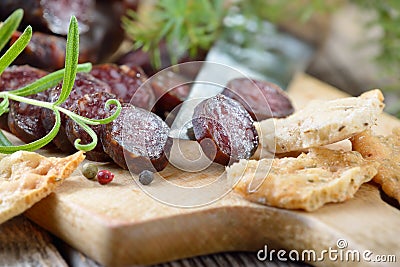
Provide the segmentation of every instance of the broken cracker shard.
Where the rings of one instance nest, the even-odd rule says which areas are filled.
[[[69,177],[84,159],[85,157],[82,151],[77,152],[74,154],[64,158],[48,157],[44,157],[37,153],[24,151],[18,151],[0,160],[0,224],[25,211],[54,191],[57,187],[65,178]]]
[[[371,131],[365,131],[351,138],[353,149],[360,152],[364,158],[371,160],[375,160],[381,163],[381,165],[378,170],[378,174],[373,178],[374,182],[381,185],[384,192],[389,196],[396,199],[400,204],[400,164],[399,166],[400,158],[400,128],[393,129],[393,133],[387,136],[377,136],[372,134]]]
[[[364,159],[359,152],[353,151],[335,151],[324,148],[313,148],[308,154],[304,153],[296,158],[291,158],[252,160],[242,160],[227,168],[228,181],[238,181],[234,187],[234,191],[238,193],[246,199],[250,201],[271,206],[288,209],[302,209],[308,211],[313,211],[321,207],[327,203],[342,202],[353,197],[362,184],[371,180],[377,173],[378,168],[380,164],[378,162]],[[263,178],[256,190],[249,192],[248,187],[255,177],[256,173],[259,175],[263,173]]]
[[[367,92],[358,97],[351,97],[332,100],[328,101],[316,100],[311,102],[303,109],[286,118],[280,119],[271,119],[262,121],[256,125],[260,140],[260,146],[257,155],[261,158],[265,155],[270,155],[270,152],[283,153],[293,151],[301,151],[305,149],[331,144],[351,137],[372,127],[376,122],[384,107],[384,98],[380,90],[376,89]],[[274,123],[276,127],[271,127]]]
[[[242,160],[227,168],[227,176],[234,186],[234,190],[247,200],[276,207],[290,209],[302,209],[308,211],[313,211],[330,202],[341,202],[353,197],[362,184],[371,180],[378,173],[378,169],[381,164],[378,160],[364,159],[358,151],[336,151],[320,147],[347,139],[371,128],[376,122],[384,107],[382,92],[377,89],[365,93],[358,97],[351,97],[327,101],[313,101],[303,109],[286,118],[264,120],[256,125],[260,140],[260,148],[255,158],[260,160]],[[270,159],[262,157],[271,157],[271,153],[299,152],[301,156]],[[249,190],[250,186],[255,190]]]

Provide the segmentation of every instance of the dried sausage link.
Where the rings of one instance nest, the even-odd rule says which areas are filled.
[[[49,132],[44,128],[40,119],[43,108],[36,106],[20,102],[10,101],[9,111],[8,116],[8,125],[11,132],[16,136],[26,143],[28,143],[39,139],[45,136]],[[34,99],[43,101],[47,101],[47,96],[46,92],[42,92],[28,97]]]
[[[97,65],[92,68],[91,73],[93,76],[106,83],[110,86],[112,92],[126,103],[130,103],[137,107],[149,110],[153,108],[155,100],[154,94],[150,86],[143,85],[147,78],[143,71],[138,67],[118,66],[114,64],[100,64],[102,65]]]
[[[153,89],[156,99],[155,111],[159,116],[164,117],[169,113],[179,106],[182,102],[186,100],[189,94],[190,90],[189,80],[180,75],[168,70],[164,70],[151,77],[151,85]]]
[[[214,97],[204,100],[198,104],[195,108],[193,116],[193,129],[196,140],[199,142],[206,156],[215,162],[225,165],[229,165],[241,159],[249,159],[255,151],[258,145],[258,135],[250,115],[240,103],[221,94],[219,94]]]
[[[245,78],[239,78],[230,81],[222,93],[223,94],[241,103],[251,115],[254,120],[259,121],[274,117],[279,118],[285,117],[293,113],[294,109],[290,100],[285,92],[277,85],[270,82],[259,80],[252,80]]]
[[[92,119],[102,119],[107,117],[107,111],[105,107],[107,100],[112,99],[116,99],[116,95],[105,92],[98,92],[100,93],[88,94],[84,95],[83,97],[79,99],[71,106],[70,110],[79,115]],[[66,130],[66,134],[72,145],[76,139],[81,139],[80,144],[87,144],[93,141],[89,134],[80,127],[76,122],[69,118],[67,118],[65,130]],[[86,152],[86,157],[90,160],[103,162],[110,161],[110,157],[104,152],[102,144],[100,138],[99,139],[97,145],[93,150]],[[102,127],[101,125],[90,126],[94,131],[99,138],[101,134]]]
[[[92,94],[98,92],[106,92],[111,93],[110,87],[105,83],[97,79],[91,75],[87,73],[77,73],[74,85],[69,96],[65,102],[59,106],[70,109],[75,102],[79,99],[86,94]],[[61,124],[60,129],[56,137],[53,139],[53,143],[61,150],[65,152],[71,152],[76,151],[74,147],[68,139],[65,130],[66,121],[67,117],[61,112]],[[43,109],[42,116],[42,121],[43,125],[46,130],[50,130],[53,126],[55,122],[55,117],[52,111],[47,109]],[[55,87],[49,90],[48,102],[53,102],[57,101],[61,92],[62,82]]]
[[[66,40],[64,37],[47,34],[46,33],[34,32],[31,39],[29,43],[22,53],[18,56],[14,62],[16,64],[25,64],[49,71],[52,71],[60,69],[64,67],[65,60],[65,56]],[[14,32],[12,36],[10,44],[12,44],[18,39],[22,32]]]
[[[132,172],[138,174],[144,170],[154,171],[152,172],[160,171],[165,168],[168,162],[167,157],[170,151],[172,143],[168,136],[169,132],[169,128],[162,119],[153,113],[129,104],[124,104],[122,108],[121,113],[117,119],[108,124],[103,125],[102,137],[102,143],[105,151],[119,166]]]
[[[20,66],[12,66],[4,70],[0,77],[0,91],[9,91],[17,89],[29,84],[46,75],[48,72],[26,65],[22,65]],[[8,114],[3,114],[0,118],[0,128],[9,131],[11,131],[8,125],[9,123]],[[18,134],[21,139],[25,141],[23,130],[25,127],[22,122],[19,125],[21,125],[21,134]],[[18,116],[18,111],[14,108],[16,104],[10,103],[10,107],[14,114]],[[29,109],[34,113],[41,108],[29,105]],[[36,117],[32,117],[26,120],[30,120],[31,127],[32,127]],[[39,119],[36,127],[41,128],[41,123]],[[29,133],[26,140],[31,140],[28,136],[32,133]],[[40,94],[47,94],[44,92]],[[41,130],[37,131],[41,133]],[[14,124],[16,123],[10,121]],[[17,124],[16,127],[19,127]],[[31,131],[34,132],[34,130]]]

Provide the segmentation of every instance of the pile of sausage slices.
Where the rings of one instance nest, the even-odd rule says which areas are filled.
[[[71,94],[61,106],[79,115],[94,119],[102,119],[113,113],[113,108],[105,108],[106,100],[117,99],[122,103],[122,109],[118,118],[108,124],[91,126],[99,138],[97,145],[94,149],[86,153],[87,159],[102,162],[113,161],[121,167],[139,173],[144,170],[160,171],[166,167],[172,143],[169,133],[169,122],[165,121],[166,115],[178,107],[188,97],[190,86],[184,83],[171,89],[170,84],[179,84],[185,79],[177,74],[167,72],[146,84],[147,77],[140,67],[107,63],[95,65],[89,73],[78,73]],[[195,109],[193,117],[193,127],[194,137],[200,144],[206,155],[219,164],[228,165],[241,159],[249,159],[258,147],[258,135],[253,122],[273,117],[285,117],[293,113],[293,106],[284,92],[276,85],[265,81],[242,79],[235,79],[228,83],[222,93],[201,102]],[[50,131],[55,122],[55,117],[51,110],[18,102],[11,102],[8,113],[0,117],[0,127],[10,132],[25,142],[30,142],[40,138]],[[70,154],[75,150],[74,143],[76,139],[81,139],[81,144],[91,143],[92,139],[76,122],[61,113],[61,125],[59,133],[47,147],[55,147]],[[7,68],[0,77],[0,90],[13,90],[28,84],[47,74],[47,72],[27,65],[20,65]],[[54,103],[60,95],[62,83],[45,91],[28,97]]]

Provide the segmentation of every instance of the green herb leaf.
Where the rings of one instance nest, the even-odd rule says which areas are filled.
[[[13,91],[2,91],[4,92],[0,92],[0,98],[7,98],[11,99],[15,101],[22,102],[28,104],[42,107],[50,109],[56,109],[56,107],[54,104],[54,103],[45,102],[38,100],[24,97],[13,94]]]
[[[116,105],[115,112],[111,115],[109,117],[102,119],[89,119],[93,122],[95,122],[101,124],[107,124],[111,122],[116,119],[119,115],[122,109],[121,103],[116,99],[110,99],[106,101],[105,107],[106,109],[110,109],[111,105]]]
[[[13,94],[20,96],[24,96],[31,95],[41,92],[49,88],[56,86],[62,79],[64,77],[65,69],[61,69],[61,70],[56,71],[45,76],[37,80],[36,81],[21,88],[13,91]],[[84,64],[79,64],[77,67],[77,72],[88,72],[91,70],[92,64],[90,63],[82,63]]]
[[[0,146],[12,146],[12,144],[0,129]]]
[[[83,144],[85,145],[80,144],[81,140],[82,139],[76,139],[74,142],[74,146],[78,149],[84,151],[89,151],[95,148],[97,144],[98,140],[98,138],[96,134],[90,127],[80,120],[75,120],[76,123],[89,134],[92,139],[92,142],[88,144]]]
[[[4,97],[2,101],[0,103],[0,116],[7,112],[8,112],[9,101],[8,97]]]
[[[23,10],[21,9],[17,9],[5,20],[0,29],[0,50],[2,50],[9,40],[14,32],[16,31],[22,19],[23,15]]]
[[[112,105],[116,105],[115,111],[113,114],[106,118],[102,119],[92,119],[84,117],[81,116],[67,109],[58,106],[58,110],[65,114],[69,117],[76,121],[78,121],[78,120],[83,123],[90,125],[94,125],[105,124],[109,123],[118,117],[121,111],[122,107],[121,103],[116,99],[110,99],[106,101],[105,107],[106,111]]]
[[[15,42],[5,53],[0,59],[0,74],[4,71],[27,46],[31,38],[32,34],[32,29],[29,25],[24,31],[23,33]]]
[[[68,97],[71,91],[75,81],[76,74],[79,55],[79,36],[78,23],[76,17],[72,15],[70,22],[69,29],[67,37],[66,54],[65,59],[65,69],[63,82],[61,92],[59,98],[55,103],[57,105],[63,103]]]
[[[201,49],[205,50],[209,49],[217,37],[222,26],[222,22],[226,12],[223,5],[225,1],[219,0],[159,0],[145,5],[136,12],[131,10],[127,12],[126,16],[122,18],[122,24],[127,34],[134,42],[133,47],[136,49],[141,48],[145,51],[150,52],[152,63],[158,69],[161,65],[161,58],[159,49],[159,45],[162,40],[166,41],[169,56],[172,64],[176,64],[179,58],[188,53],[193,57]]]

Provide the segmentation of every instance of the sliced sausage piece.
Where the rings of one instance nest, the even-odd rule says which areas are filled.
[[[17,58],[13,63],[19,65],[26,64],[49,71],[54,71],[63,68],[65,64],[65,60],[66,38],[62,36],[58,36],[46,33],[34,32],[29,43],[25,49]],[[92,31],[80,36],[79,59],[79,63],[89,62],[97,62],[116,50],[116,48],[111,46],[111,44],[107,46],[107,53],[103,52],[104,47],[98,44],[105,43],[100,41],[95,42],[92,35],[96,35],[97,39],[99,39],[98,32],[94,33]],[[22,33],[18,31],[14,32],[10,41],[11,46],[19,37]],[[103,36],[104,35],[108,34],[102,31]]]
[[[114,64],[102,64],[93,66],[91,73],[93,76],[101,80],[109,85],[112,92],[126,103],[130,103],[137,107],[150,110],[154,107],[155,97],[151,87],[143,85],[147,78],[143,71],[138,67],[118,66]]]
[[[144,170],[154,171],[152,172],[160,171],[165,168],[168,163],[167,158],[171,148],[172,143],[168,136],[169,132],[169,128],[163,120],[155,114],[140,108],[135,107],[129,104],[124,104],[121,113],[117,119],[108,124],[103,125],[102,140],[104,150],[119,166],[132,172],[138,174]]]
[[[119,47],[124,37],[124,32],[121,26],[120,18],[123,11],[121,2],[117,1],[113,3],[96,3],[95,7],[87,8],[90,12],[91,24],[84,27],[87,28],[90,26],[90,30],[80,33],[79,48],[79,62],[82,63],[89,61],[93,63],[100,62],[109,61],[109,59]],[[34,26],[35,31],[27,47],[16,60],[13,64],[27,64],[50,71],[57,70],[64,67],[64,60],[66,41],[66,36],[52,33],[43,29],[39,32],[40,28]],[[37,3],[38,6],[36,14],[40,19],[41,13],[41,4]],[[11,44],[22,34],[17,31],[13,36]],[[57,4],[62,6],[66,0],[54,1],[53,5]],[[74,0],[74,4],[80,4],[81,0]],[[34,6],[35,1],[24,1],[29,3]],[[0,2],[0,13],[5,13],[1,11],[1,0]],[[79,22],[79,27],[84,25]],[[29,6],[26,2],[24,6]],[[36,22],[41,21],[36,18]]]
[[[168,70],[163,70],[150,78],[150,82],[154,92],[157,101],[155,107],[156,113],[160,116],[165,118],[166,114],[172,111],[187,99],[190,91],[190,87],[189,80],[184,77],[183,76]]]
[[[118,64],[130,66],[130,67],[137,66],[143,69],[148,76],[152,76],[162,69],[163,69],[171,65],[169,57],[169,52],[168,54],[166,43],[162,41],[158,46],[158,49],[160,53],[161,60],[161,64],[160,68],[156,68],[151,62],[151,57],[149,53],[144,51],[141,49],[130,51],[125,54],[121,55],[121,57],[117,61]]]
[[[215,162],[224,165],[229,165],[241,159],[247,159],[251,157],[257,148],[258,144],[258,134],[253,124],[253,120],[250,115],[240,103],[221,94],[219,94],[214,97],[204,100],[198,104],[195,108],[192,121],[194,134],[196,139],[200,144],[206,156]]]
[[[167,43],[164,41],[160,41],[158,48],[160,55],[161,62],[161,66],[157,68],[151,63],[152,61],[149,52],[146,52],[141,49],[135,50],[122,55],[118,58],[116,62],[120,64],[131,66],[138,66],[142,68],[146,74],[150,77],[157,73],[159,71],[166,68],[171,66],[172,62],[171,61],[170,54],[168,50]],[[178,63],[192,62],[196,60],[196,64],[189,65],[191,67],[185,66],[180,71],[184,76],[190,79],[194,80],[200,70],[202,64],[198,61],[203,61],[206,56],[208,51],[201,49],[200,48],[196,56],[192,57],[185,53],[179,58]]]
[[[107,100],[112,99],[116,99],[116,95],[105,92],[98,92],[100,93],[88,94],[84,95],[83,97],[79,99],[71,106],[70,110],[79,115],[92,119],[102,119],[106,118],[108,114],[105,105]],[[81,139],[80,144],[87,144],[93,141],[89,134],[80,127],[76,122],[69,118],[67,118],[66,125],[66,133],[69,140],[73,144],[76,139]],[[86,152],[86,157],[90,160],[103,162],[110,161],[110,157],[104,152],[100,137],[101,133],[102,126],[100,125],[89,126],[96,134],[99,137],[97,145],[93,150]]]
[[[12,66],[4,70],[0,77],[0,91],[9,91],[17,89],[29,84],[46,75],[48,72],[26,65],[20,66]],[[8,124],[8,114],[3,114],[0,118],[0,128],[5,130],[10,131]],[[32,106],[29,108],[33,108]]]
[[[64,37],[47,34],[46,33],[34,32],[31,39],[29,43],[25,49],[17,58],[14,62],[16,64],[26,64],[42,69],[49,71],[52,71],[60,69],[64,67],[65,59],[66,40]],[[14,32],[11,39],[11,45],[18,39],[22,32]]]
[[[48,72],[26,65],[17,66],[15,65],[10,67],[6,68],[0,77],[0,91],[7,91],[14,90],[29,84],[46,75]]]
[[[20,102],[10,101],[8,117],[8,125],[11,132],[16,136],[26,143],[28,143],[39,139],[45,136],[49,132],[43,126],[41,119],[42,107],[35,106]],[[27,97],[34,99],[42,101],[47,101],[48,95],[47,97],[46,91]]]
[[[245,78],[239,78],[230,81],[222,93],[223,94],[241,103],[251,115],[254,120],[259,121],[274,117],[279,118],[285,117],[293,113],[294,109],[292,104],[286,93],[277,85],[270,82],[258,80],[252,80]]]
[[[109,62],[113,60],[111,58],[120,46],[125,36],[125,32],[122,27],[121,22],[121,15],[126,11],[123,7],[123,5],[119,0],[111,2],[108,0],[103,2],[96,1],[96,6],[91,15],[93,20],[90,26],[90,30],[80,35],[80,52],[79,56],[80,62],[85,62],[89,61],[93,63],[102,62]]]
[[[0,0],[0,15],[3,19],[10,15],[16,8],[22,8],[24,11],[23,25],[32,25],[34,29],[47,32],[51,32],[55,34],[65,35],[68,33],[68,29],[71,15],[75,15],[79,23],[80,34],[89,30],[89,25],[93,19],[93,15],[92,13],[95,6],[95,0]]]
[[[59,106],[70,109],[75,102],[79,99],[86,94],[90,94],[98,92],[106,92],[111,93],[110,87],[105,83],[97,79],[91,75],[87,73],[77,73],[74,85],[69,96],[65,102]],[[57,135],[53,140],[53,143],[61,150],[65,152],[71,152],[76,151],[74,147],[68,139],[65,132],[66,116],[65,114],[61,113],[61,124],[60,129]],[[55,117],[52,111],[47,109],[43,109],[42,116],[42,121],[43,125],[46,130],[51,130],[55,122]],[[55,102],[59,97],[62,86],[62,82],[55,87],[49,90],[48,102]]]

